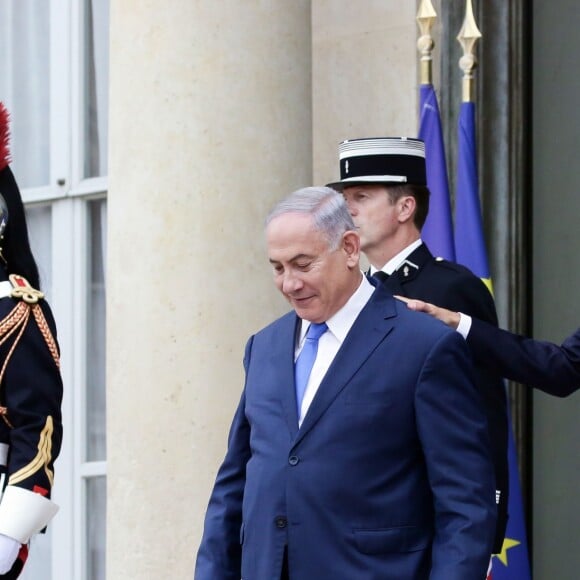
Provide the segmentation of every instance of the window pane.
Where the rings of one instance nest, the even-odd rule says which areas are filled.
[[[21,188],[48,185],[50,178],[49,165],[50,157],[49,153],[50,131],[49,119],[50,107],[50,69],[49,64],[50,54],[49,13],[50,3],[31,0],[1,0],[0,5],[0,99],[11,113],[11,137],[12,167]]]
[[[26,209],[26,217],[31,247],[38,266],[40,276],[41,288],[50,303],[52,272],[52,214],[50,205],[43,205],[39,206],[28,206]]]
[[[87,444],[86,461],[101,461],[106,459],[106,406],[105,383],[105,285],[104,270],[106,214],[106,200],[96,200],[88,203],[89,219],[89,254],[87,310],[87,378],[86,411]]]
[[[86,498],[87,502],[86,509],[87,533],[87,580],[105,580],[105,556],[106,534],[106,477],[95,477],[87,480],[86,485]]]
[[[84,116],[86,144],[84,164],[84,177],[106,176],[108,171],[107,159],[108,123],[108,83],[109,5],[108,0],[85,0],[85,50],[84,83]]]

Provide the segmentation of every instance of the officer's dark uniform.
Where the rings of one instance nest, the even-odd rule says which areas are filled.
[[[391,293],[429,302],[454,311],[459,311],[497,326],[497,317],[492,296],[484,283],[468,269],[460,265],[433,256],[424,243],[414,250],[390,277],[383,282]],[[508,424],[507,415],[507,398],[502,378],[491,369],[475,361],[475,381],[485,406],[496,477],[496,483],[498,506],[498,518],[493,552],[500,552],[507,522],[508,478],[507,449]],[[449,412],[460,412],[460,409],[452,410]]]
[[[54,462],[60,451],[62,436],[61,414],[62,388],[55,323],[48,305],[21,277],[13,276],[13,284],[0,272],[0,478],[4,492],[0,504],[0,532],[21,542],[24,546],[12,570],[0,578],[5,579],[17,577],[24,563],[27,553],[26,545],[33,534],[42,530],[59,508],[50,499],[54,470]]]
[[[8,148],[8,112],[0,102],[0,494],[0,534],[14,540],[14,550],[21,544],[20,551],[10,571],[0,575],[0,579],[13,580],[19,576],[28,553],[27,545],[32,535],[42,531],[58,510],[58,506],[50,500],[54,474],[54,462],[59,453],[62,439],[61,405],[63,390],[55,323],[50,309],[41,292],[31,287],[27,281],[14,270],[15,264],[23,264],[36,278],[34,260],[30,252],[22,201],[16,182],[8,164],[10,156]],[[13,554],[6,553],[6,561]]]

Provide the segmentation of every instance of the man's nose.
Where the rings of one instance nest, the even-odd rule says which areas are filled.
[[[348,208],[348,210],[352,217],[353,216],[357,214],[357,211],[355,205],[348,200],[346,200],[347,210]]]
[[[290,272],[285,272],[282,283],[282,290],[284,294],[291,294],[297,291],[301,288],[303,284],[301,278],[296,273]]]

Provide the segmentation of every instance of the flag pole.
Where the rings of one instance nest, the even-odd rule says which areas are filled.
[[[417,42],[417,47],[421,55],[420,62],[420,81],[422,85],[428,84],[432,84],[432,53],[434,46],[434,42],[431,33],[431,29],[437,17],[437,15],[432,4],[431,0],[421,0],[418,10],[416,18],[421,34]]]
[[[463,49],[463,55],[459,61],[459,66],[463,72],[462,93],[462,102],[474,102],[474,70],[477,66],[477,60],[474,51],[476,43],[482,35],[477,26],[474,16],[471,0],[466,0],[466,11],[464,21],[457,38]]]
[[[464,53],[459,60],[459,67],[463,71],[462,86],[462,103],[460,109],[458,123],[458,149],[455,206],[455,250],[457,262],[467,267],[484,281],[493,295],[493,291],[485,242],[479,191],[477,160],[476,119],[474,96],[474,71],[477,66],[477,59],[475,55],[475,45],[482,35],[475,21],[471,0],[466,0],[465,17],[461,28],[456,38],[462,47]]]

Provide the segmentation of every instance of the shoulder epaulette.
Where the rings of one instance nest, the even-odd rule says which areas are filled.
[[[12,288],[10,295],[13,298],[20,299],[29,304],[36,304],[40,299],[44,298],[44,293],[32,287],[29,283],[27,279],[22,276],[15,274],[10,274],[9,278]]]

